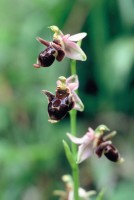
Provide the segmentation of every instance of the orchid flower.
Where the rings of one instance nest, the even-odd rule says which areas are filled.
[[[80,33],[70,36],[72,35],[68,34],[64,35],[60,29],[56,26],[50,26],[49,28],[54,32],[53,39],[53,41],[51,42],[45,40],[39,37],[36,38],[38,41],[47,47],[45,50],[40,53],[37,59],[37,63],[33,65],[35,66],[34,67],[38,68],[42,66],[45,67],[49,67],[53,63],[55,59],[60,62],[65,56],[71,59],[79,60],[84,61],[86,60],[86,56],[82,49],[80,47],[76,42],[80,41],[88,34],[84,33]]]
[[[79,111],[83,111],[84,110],[84,106],[82,102],[78,96],[75,91],[77,90],[79,86],[79,82],[78,77],[77,75],[73,75],[67,78],[67,79],[64,77],[63,76],[59,77],[59,80],[57,82],[57,88],[60,88],[61,86],[61,85],[65,84],[68,89],[69,89],[70,94],[72,94],[74,101],[74,105],[73,109],[75,109]],[[64,82],[65,80],[65,83]]]
[[[112,141],[110,140],[109,139],[113,137],[116,133],[117,132],[113,132],[105,136],[104,133],[104,132],[109,130],[106,126],[102,125],[100,125],[95,131],[91,128],[88,128],[88,130],[86,134],[83,137],[79,138],[78,138],[74,136],[69,133],[67,133],[67,135],[72,142],[78,145],[79,145],[78,150],[77,159],[77,163],[80,163],[87,159],[88,157],[92,156],[94,152],[96,153],[98,157],[102,157],[100,156],[105,155],[110,161],[117,162],[123,162],[124,160],[120,155],[117,149],[112,145]]]
[[[54,195],[60,196],[60,200],[74,200],[74,196],[73,185],[73,181],[71,176],[69,175],[66,175],[62,176],[62,179],[65,184],[66,191],[56,190],[54,191]],[[92,190],[87,192],[87,191],[80,187],[78,190],[78,192],[80,200],[89,200],[90,196],[95,195],[96,193],[96,191]]]
[[[77,75],[73,75],[68,78],[66,80],[66,78],[62,76],[58,78],[57,85],[56,93],[55,95],[50,92],[46,90],[43,90],[43,92],[48,98],[48,112],[50,119],[48,120],[52,123],[58,122],[59,121],[64,118],[69,111],[73,109],[75,109],[79,111],[83,111],[84,110],[84,106],[82,102],[76,93],[75,90],[77,90],[77,89],[79,85],[78,77]]]

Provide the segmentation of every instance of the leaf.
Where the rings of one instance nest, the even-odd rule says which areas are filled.
[[[104,196],[104,189],[102,189],[97,196],[96,200],[103,200]]]
[[[76,162],[75,161],[72,153],[69,146],[66,141],[63,140],[63,144],[66,156],[69,163],[72,169],[76,168]]]

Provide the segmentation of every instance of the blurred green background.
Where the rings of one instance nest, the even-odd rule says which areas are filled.
[[[62,144],[63,139],[68,141],[65,133],[70,131],[69,116],[60,122],[53,125],[48,123],[47,106],[47,98],[40,92],[44,88],[54,93],[57,79],[60,75],[70,76],[70,61],[66,57],[62,63],[55,62],[50,68],[45,68],[35,69],[32,64],[36,62],[38,54],[45,48],[35,40],[36,35],[48,40],[52,41],[52,33],[47,27],[51,25],[56,25],[65,33],[73,34],[84,31],[89,35],[83,40],[82,47],[88,58],[86,62],[77,62],[77,70],[80,83],[79,94],[85,106],[84,113],[78,113],[78,135],[82,136],[90,125],[94,130],[98,125],[103,124],[107,125],[111,130],[117,130],[118,134],[113,141],[118,148],[125,159],[125,163],[121,165],[111,163],[105,158],[99,159],[95,157],[90,158],[84,163],[80,165],[80,172],[81,186],[87,190],[94,189],[98,191],[105,187],[105,200],[119,200],[134,199],[134,148],[133,150],[134,142],[134,0],[35,0],[29,1],[25,0],[21,1],[13,0],[1,0],[0,3],[0,108],[0,200],[54,200],[59,199],[51,194],[54,189],[65,189],[61,180],[61,175],[72,172],[66,160]]]

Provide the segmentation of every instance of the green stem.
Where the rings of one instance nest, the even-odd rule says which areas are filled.
[[[76,123],[77,111],[75,110],[71,110],[70,114],[70,118],[71,130],[71,134],[74,136],[76,136]],[[71,146],[72,148],[72,152],[76,160],[77,148],[76,143],[75,145],[72,141]]]
[[[71,75],[76,75],[76,60],[71,60]]]
[[[79,196],[78,192],[79,186],[79,170],[78,165],[75,166],[77,167],[73,169],[72,172],[74,184],[74,198],[75,200],[79,200]]]
[[[79,169],[77,163],[73,169],[72,167],[72,171],[74,186],[74,198],[75,200],[79,200],[78,190],[79,188]],[[76,136],[76,125],[77,111],[75,110],[71,110],[70,115],[71,132],[71,134],[74,136]],[[73,60],[71,62],[71,75],[75,75],[76,73],[76,62],[77,61]],[[77,148],[76,144],[74,144],[73,142],[71,143],[72,153],[76,161],[77,150]]]

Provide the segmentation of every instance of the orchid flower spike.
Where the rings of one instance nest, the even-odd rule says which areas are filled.
[[[48,67],[52,65],[55,59],[60,62],[61,61],[62,61],[65,56],[71,59],[84,61],[86,60],[86,56],[82,49],[80,47],[76,42],[80,41],[88,34],[84,33],[80,33],[70,36],[70,34],[68,34],[64,35],[60,29],[56,26],[50,26],[49,28],[54,32],[53,39],[53,41],[51,42],[45,40],[39,37],[37,37],[37,40],[41,43],[47,47],[47,48],[40,53],[37,59],[37,63],[33,65],[35,66],[34,67],[38,68],[42,66],[43,67]]]
[[[74,184],[71,176],[69,175],[63,175],[62,177],[62,181],[63,181],[65,185],[66,191],[56,190],[54,191],[54,195],[59,196],[60,196],[60,200],[74,200],[74,190],[73,186]],[[96,191],[92,190],[87,192],[87,191],[80,187],[79,186],[78,192],[80,200],[89,200],[90,196],[95,195],[96,193]]]
[[[82,102],[76,93],[75,90],[77,90],[79,85],[78,77],[77,75],[73,75],[66,79],[66,78],[62,76],[60,77],[59,78],[57,82],[56,94],[55,95],[50,92],[46,90],[43,90],[43,92],[48,98],[48,110],[49,118],[50,116],[49,122],[54,123],[59,121],[64,118],[69,111],[73,109],[75,109],[79,111],[83,111],[84,110],[84,106]]]
[[[80,138],[78,138],[74,136],[69,133],[67,133],[67,135],[72,142],[76,144],[78,144],[78,150],[77,159],[77,163],[80,163],[87,159],[88,157],[92,156],[95,151],[96,155],[100,158],[103,155],[105,155],[110,161],[115,162],[121,163],[125,160],[120,156],[120,154],[117,148],[113,146],[112,141],[110,140],[108,140],[114,136],[115,136],[116,132],[114,131],[107,135],[104,135],[106,131],[110,130],[104,125],[100,125],[95,131],[91,128],[88,128],[88,130],[86,134],[82,137]]]

